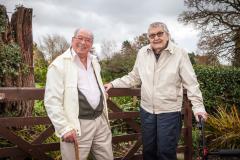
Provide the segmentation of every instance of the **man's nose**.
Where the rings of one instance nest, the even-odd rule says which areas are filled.
[[[86,41],[84,39],[79,42],[82,44],[86,44]]]
[[[155,35],[154,38],[154,40],[159,40],[161,38],[159,36]]]

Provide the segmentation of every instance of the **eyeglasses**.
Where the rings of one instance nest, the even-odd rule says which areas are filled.
[[[161,31],[155,34],[150,34],[149,37],[150,39],[154,39],[156,37],[154,36],[161,37],[162,37],[164,33],[164,32]]]
[[[88,43],[91,43],[92,41],[93,40],[89,38],[79,37],[74,37],[72,38],[76,39],[80,41],[84,41]]]

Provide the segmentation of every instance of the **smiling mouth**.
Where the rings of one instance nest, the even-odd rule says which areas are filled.
[[[152,42],[155,44],[161,44],[163,42],[160,41],[158,42]]]
[[[77,47],[81,49],[87,49],[87,47],[86,46],[78,45]]]

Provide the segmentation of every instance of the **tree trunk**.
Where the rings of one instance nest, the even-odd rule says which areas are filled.
[[[12,30],[14,33],[13,37],[15,42],[20,46],[21,50],[22,62],[26,65],[27,71],[27,72],[24,71],[26,67],[22,66],[20,75],[17,82],[18,87],[34,87],[35,85],[34,79],[33,60],[33,47],[32,26],[32,9],[22,7],[18,7],[16,11],[12,16],[11,21]],[[31,116],[34,105],[34,101],[30,101],[26,102],[27,101],[21,101],[23,102],[19,102],[18,109],[19,116]]]
[[[7,76],[4,77],[4,87],[34,87],[35,85],[34,77],[33,60],[33,49],[32,26],[32,9],[21,7],[17,7],[15,12],[14,12],[12,16],[10,25],[9,26],[9,21],[7,15],[6,9],[4,6],[0,5],[1,17],[5,16],[5,20],[6,24],[5,31],[1,32],[1,38],[0,43],[4,44],[8,44],[12,42],[16,42],[19,46],[21,50],[22,64],[24,64],[25,65],[20,67],[19,75],[17,79]],[[20,101],[16,103],[6,103],[1,104],[1,109],[4,108],[7,110],[12,112],[16,112],[18,116],[24,116],[22,117],[30,116],[32,115],[32,111],[34,106],[34,101]]]
[[[240,67],[240,29],[239,29],[235,37],[234,36],[235,40],[234,38],[235,44],[235,48],[233,58],[232,65],[236,67]]]

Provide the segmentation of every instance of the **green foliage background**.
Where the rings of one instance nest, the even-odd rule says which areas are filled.
[[[198,79],[203,96],[204,100],[204,104],[209,112],[214,112],[217,107],[217,106],[222,105],[229,107],[233,106],[234,103],[237,107],[240,107],[240,68],[228,67],[224,67],[202,66],[194,66],[195,71]]]
[[[20,49],[18,45],[14,43],[6,44],[4,44],[0,43],[0,86],[4,86],[4,79],[6,76],[9,77],[15,78],[19,75],[20,69],[20,67],[23,67],[23,69],[25,65],[22,62],[21,54],[20,53]]]
[[[42,59],[38,59],[40,60],[35,61],[34,66],[34,72],[35,82],[39,85],[36,87],[44,87],[46,82],[46,77],[48,64]]]
[[[221,66],[216,67],[210,66],[204,66],[196,65],[194,61],[194,54],[190,54],[191,60],[194,65],[194,69],[196,73],[204,99],[204,104],[209,114],[213,114],[216,110],[218,105],[225,106],[230,109],[234,103],[239,109],[240,103],[240,68]],[[135,62],[136,57],[138,48],[127,41],[123,44],[122,49],[119,53],[114,55],[111,59],[103,60],[101,62],[102,72],[102,76],[104,83],[109,82],[124,75],[125,75],[131,71]],[[14,44],[7,45],[1,46],[0,51],[0,80],[5,74],[17,76],[18,75],[19,67],[22,66],[21,61],[21,57],[19,53],[19,47]],[[39,87],[44,87],[45,85],[48,62],[43,58],[39,52],[34,61],[34,67],[36,86]],[[117,98],[111,98],[116,103],[125,111],[138,111],[139,107],[139,103],[138,99],[134,104],[131,97],[121,97]],[[132,132],[122,120],[117,121],[111,121],[113,135],[119,135],[128,133]],[[42,101],[36,101],[34,110],[32,115],[39,116],[45,116],[46,114]],[[193,128],[193,135],[194,147],[196,148],[198,136],[198,130]],[[43,126],[36,126],[38,127],[33,129],[36,135],[40,132],[46,128]],[[56,142],[57,138],[53,136],[48,142]],[[23,132],[18,132],[24,137],[28,130]],[[141,46],[141,43],[138,45]]]

